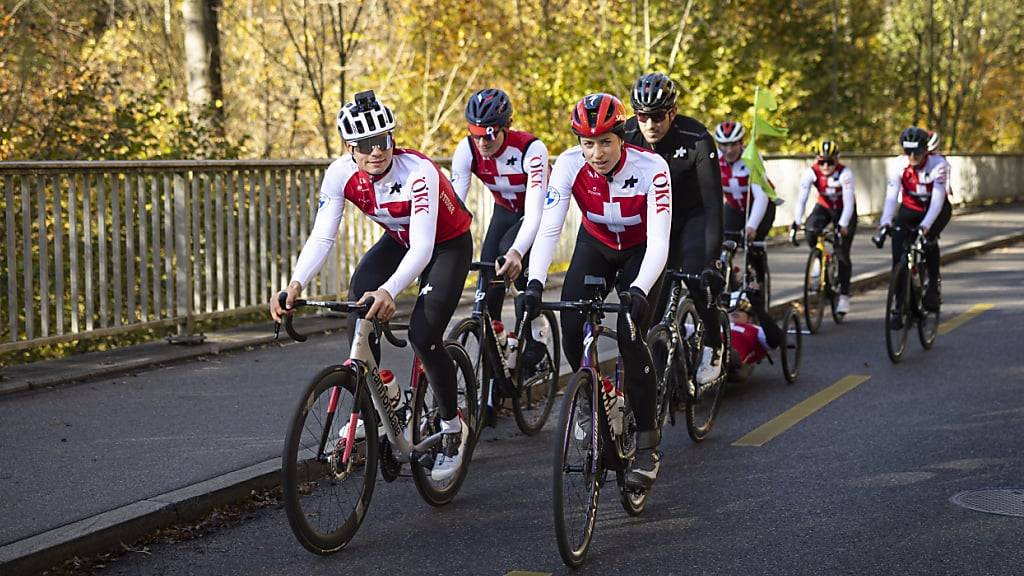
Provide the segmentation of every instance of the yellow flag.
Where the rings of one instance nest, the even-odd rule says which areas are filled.
[[[767,90],[760,90],[756,90],[755,108],[760,109],[764,109],[769,111],[773,111],[778,107],[775,99],[771,92]]]

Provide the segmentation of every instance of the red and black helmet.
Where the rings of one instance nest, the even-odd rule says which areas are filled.
[[[626,118],[624,105],[617,97],[604,93],[588,94],[576,103],[571,116],[573,133],[581,137],[595,137],[610,132],[614,133],[622,137]]]

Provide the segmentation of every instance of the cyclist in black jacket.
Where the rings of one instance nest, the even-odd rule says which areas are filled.
[[[693,118],[676,113],[676,86],[664,73],[650,73],[642,76],[635,82],[631,95],[631,102],[636,115],[627,120],[625,126],[625,142],[653,150],[665,158],[669,165],[673,192],[673,206],[670,245],[667,267],[702,276],[701,284],[687,282],[687,286],[706,329],[705,345],[696,381],[702,384],[715,380],[721,372],[721,346],[719,317],[707,301],[705,287],[710,286],[715,298],[724,285],[719,257],[723,240],[723,196],[717,147],[705,126]],[[663,289],[654,311],[654,322],[658,322],[664,313],[671,291]]]

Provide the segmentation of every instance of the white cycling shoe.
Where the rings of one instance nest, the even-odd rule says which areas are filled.
[[[463,462],[466,451],[466,447],[469,436],[469,428],[465,422],[461,422],[460,430],[444,434],[442,438],[442,447],[436,457],[435,463],[431,473],[431,479],[436,482],[448,481],[457,473]]]
[[[850,297],[844,294],[839,296],[838,301],[836,307],[836,313],[840,315],[845,315],[849,312],[850,306]]]
[[[705,346],[703,349],[702,359],[697,371],[696,378],[697,385],[705,385],[711,383],[720,376],[722,370],[721,355],[721,350]]]

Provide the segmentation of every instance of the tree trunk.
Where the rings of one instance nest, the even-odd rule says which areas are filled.
[[[220,0],[184,0],[182,9],[184,18],[185,52],[189,109],[193,119],[199,122],[209,121],[213,133],[219,136],[223,135],[223,92],[221,76],[218,22],[218,14],[220,7]]]

